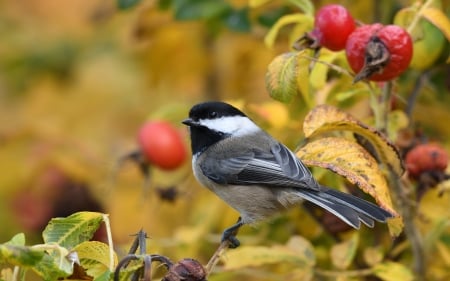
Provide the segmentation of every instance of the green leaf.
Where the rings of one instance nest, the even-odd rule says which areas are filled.
[[[355,257],[359,242],[359,232],[355,232],[351,237],[351,238],[346,241],[336,244],[331,248],[331,260],[334,266],[339,269],[343,270],[348,268],[351,264]]]
[[[10,264],[32,269],[45,280],[56,280],[61,277],[69,276],[72,272],[73,268],[73,262],[67,258],[69,251],[65,248],[55,245],[42,244],[29,247],[21,245],[19,244],[24,244],[25,240],[23,234],[19,234],[15,236],[7,243],[0,245],[0,260]]]
[[[297,93],[297,71],[298,66],[297,53],[293,52],[289,52],[278,56],[269,64],[268,69],[265,80],[267,89],[271,97],[276,100],[280,101],[284,103],[289,103]]]
[[[93,281],[108,281],[112,279],[112,275],[113,273],[108,270],[106,271],[102,274],[96,277],[95,276]]]
[[[264,39],[264,42],[267,47],[272,48],[275,42],[275,40],[281,28],[287,25],[292,24],[306,25],[308,26],[312,25],[313,18],[310,16],[303,14],[298,13],[296,14],[286,15],[281,17],[272,27],[267,34]]]
[[[7,242],[4,244],[15,246],[25,246],[25,237],[24,233],[19,233],[14,236]]]
[[[217,0],[213,1],[207,0],[175,0],[174,5],[175,19],[180,20],[200,20],[211,19],[226,15],[231,12],[232,8],[228,3],[222,0]]]
[[[62,277],[66,277],[72,274],[73,270],[73,262],[66,258],[67,251],[56,250],[51,252],[51,254],[45,254],[41,261],[39,263],[32,267],[33,271],[40,275],[44,280],[52,281],[57,280]]]
[[[142,0],[117,0],[117,7],[121,10],[125,10],[131,8],[139,3]]]
[[[40,262],[44,256],[44,251],[36,250],[26,246],[14,245],[8,244],[8,242],[0,245],[0,260],[13,265],[29,267],[34,266]]]
[[[66,218],[53,218],[46,227],[43,233],[43,238],[46,243],[55,243],[69,249],[74,247],[82,242],[90,240],[102,221],[103,214],[95,212],[78,212]]]
[[[396,281],[400,280],[405,281],[410,281],[414,280],[414,276],[409,268],[399,263],[393,262],[384,262],[386,263],[381,263],[374,266],[373,269],[373,274],[385,281]]]
[[[295,5],[299,8],[306,14],[312,16],[313,16],[315,11],[314,6],[310,0],[290,0],[291,3]]]

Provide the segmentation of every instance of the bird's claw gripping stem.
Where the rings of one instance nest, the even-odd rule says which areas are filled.
[[[221,242],[224,243],[222,242],[228,241],[229,245],[229,248],[236,248],[240,246],[240,242],[236,237],[238,231],[243,224],[242,220],[239,216],[237,223],[230,227],[224,230],[223,235],[222,233],[222,238]]]

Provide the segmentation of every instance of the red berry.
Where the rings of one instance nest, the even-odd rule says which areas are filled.
[[[318,41],[320,45],[334,51],[342,50],[345,48],[347,39],[356,27],[354,19],[346,8],[340,5],[333,4],[327,5],[318,10],[315,16],[314,28],[311,34]]]
[[[420,174],[427,171],[444,171],[447,167],[449,157],[447,151],[437,144],[426,143],[417,145],[406,154],[405,161],[407,170],[410,177],[415,179],[419,178]]]
[[[346,51],[347,59],[353,71],[357,73],[355,78],[355,82],[365,78],[373,81],[387,81],[397,77],[407,69],[412,58],[413,46],[411,37],[408,32],[399,26],[391,25],[384,26],[376,22],[375,24],[361,26],[354,31],[349,37],[346,44]]]
[[[139,129],[138,136],[138,141],[141,151],[147,160],[151,163],[162,169],[169,170],[177,168],[182,165],[186,158],[186,148],[179,131],[169,123],[164,121],[153,121],[145,124]]]

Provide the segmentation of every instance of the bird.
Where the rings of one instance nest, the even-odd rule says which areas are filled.
[[[369,227],[374,227],[374,221],[385,222],[394,215],[375,204],[353,195],[342,192],[322,185],[317,182],[310,171],[293,152],[262,129],[240,110],[230,104],[219,101],[209,101],[196,104],[190,109],[188,118],[181,122],[188,127],[191,143],[193,173],[198,182],[214,193],[240,214],[239,218],[235,224],[224,230],[222,237],[222,242],[228,242],[229,248],[237,248],[241,243],[236,237],[239,229],[244,225],[262,221],[286,209],[299,204],[306,200],[320,207],[333,214],[350,226],[356,229],[360,228],[361,222]]]

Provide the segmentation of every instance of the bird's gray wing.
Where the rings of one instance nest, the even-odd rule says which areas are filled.
[[[318,189],[319,187],[309,171],[301,161],[287,148],[281,144],[277,143],[271,147],[270,151],[265,151],[260,149],[256,149],[240,152],[239,155],[217,158],[209,158],[204,160],[200,167],[205,175],[210,179],[219,184],[250,185],[265,185],[275,187],[292,187]]]

